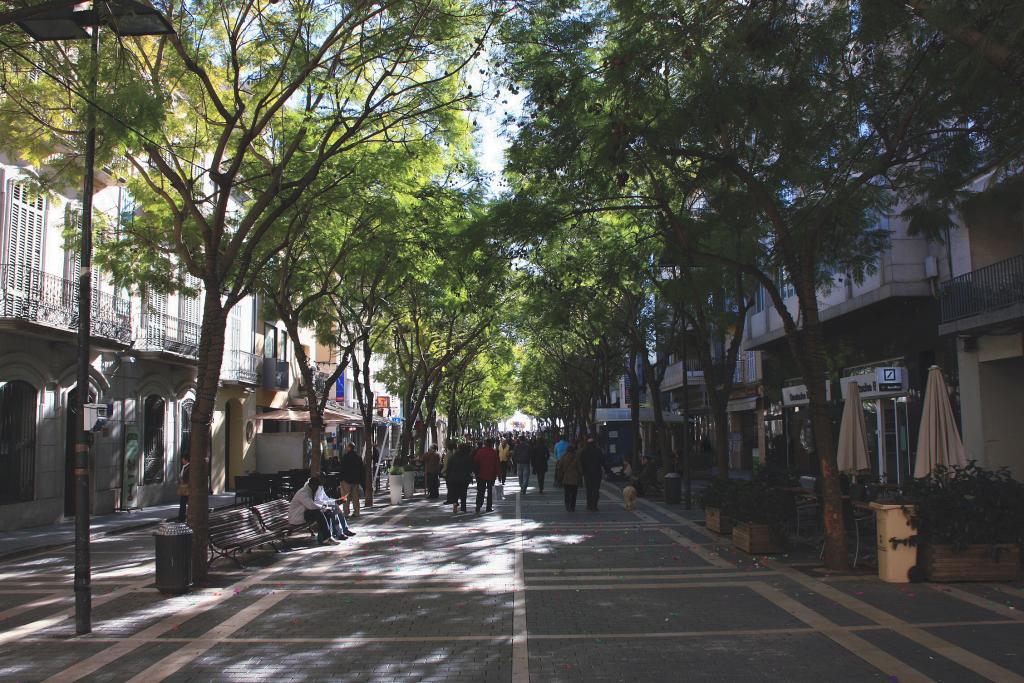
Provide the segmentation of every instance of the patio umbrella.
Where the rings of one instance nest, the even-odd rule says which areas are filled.
[[[856,381],[850,381],[847,386],[847,397],[845,403],[840,427],[838,453],[837,452],[838,467],[841,472],[857,472],[871,469],[868,454],[866,424],[858,385]]]
[[[923,404],[922,418],[920,425],[914,473],[915,478],[926,477],[937,465],[954,466],[966,466],[967,460],[964,447],[949,402],[947,388],[939,367],[932,365],[929,371]]]

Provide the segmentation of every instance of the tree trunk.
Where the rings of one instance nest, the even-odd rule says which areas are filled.
[[[829,569],[842,570],[849,568],[849,563],[843,515],[842,499],[832,421],[826,397],[827,372],[816,298],[804,310],[805,318],[801,341],[803,360],[806,370],[805,379],[807,387],[815,449],[818,454],[822,478],[823,512],[825,539],[824,562]]]
[[[187,521],[193,532],[192,558],[193,576],[198,583],[204,581],[208,573],[207,555],[208,543],[210,457],[212,438],[212,425],[225,343],[225,334],[228,311],[221,306],[219,290],[206,288],[204,299],[204,311],[199,344],[196,387],[196,399],[191,417],[191,432]]]
[[[287,325],[290,336],[292,340],[297,362],[302,379],[302,383],[311,425],[307,436],[311,441],[311,458],[309,470],[311,476],[319,476],[322,469],[322,447],[324,428],[323,413],[320,408],[320,402],[314,382],[314,371],[304,350],[298,339],[298,332],[297,328],[293,331],[291,325]]]
[[[629,401],[631,429],[634,441],[632,450],[631,465],[634,471],[639,471],[643,445],[640,428],[640,389],[639,378],[636,372],[637,351],[633,350],[629,355],[627,374],[630,380]]]

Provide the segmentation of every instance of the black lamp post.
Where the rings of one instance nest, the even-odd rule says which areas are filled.
[[[96,132],[96,114],[94,106],[97,88],[99,28],[106,27],[120,37],[171,34],[174,30],[164,16],[150,6],[134,0],[103,0],[98,3],[71,3],[57,7],[50,6],[15,23],[36,41],[91,40],[87,111],[87,129],[83,191],[82,232],[79,281],[77,398],[81,422],[76,430],[74,457],[75,513],[75,573],[74,578],[76,633],[83,634],[91,632],[91,601],[90,514],[90,425],[86,423],[85,405],[88,401],[89,390],[91,299],[92,213]]]

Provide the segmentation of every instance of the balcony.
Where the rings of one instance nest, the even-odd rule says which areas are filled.
[[[940,293],[940,334],[979,332],[1004,324],[1024,321],[1024,255],[1019,255],[961,275],[943,284]]]
[[[137,344],[139,352],[156,352],[167,353],[193,360],[197,358],[201,326],[198,322],[188,321],[163,314],[152,312],[146,312],[143,317],[142,335]]]
[[[278,359],[270,357],[263,357],[263,388],[270,390],[287,390],[290,385],[290,378],[289,365],[288,361]]]
[[[263,358],[254,354],[236,350],[228,350],[221,376],[226,383],[259,385],[261,381],[263,368]]]
[[[73,333],[78,330],[78,281],[70,280],[19,264],[0,264],[0,319],[25,322]],[[118,298],[103,292],[93,291],[91,305],[91,337],[99,339],[105,339],[124,345],[130,344],[132,331],[129,300]]]

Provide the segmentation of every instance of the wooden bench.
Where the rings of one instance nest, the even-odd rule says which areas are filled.
[[[210,555],[207,565],[211,565],[219,557],[231,559],[244,569],[244,566],[237,556],[243,552],[247,552],[267,544],[273,545],[280,537],[262,526],[253,511],[247,508],[233,508],[212,512],[209,519],[209,545]]]
[[[305,522],[299,525],[294,525],[289,522],[288,513],[290,505],[289,501],[282,499],[277,499],[256,505],[252,508],[266,532],[274,534],[278,538],[283,540],[291,534],[306,531],[315,536],[316,522]]]

